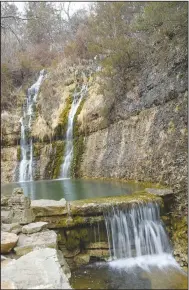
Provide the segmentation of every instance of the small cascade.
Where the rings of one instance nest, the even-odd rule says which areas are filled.
[[[83,84],[80,91],[79,92],[75,92],[73,96],[73,100],[69,114],[68,119],[68,123],[66,135],[66,143],[65,156],[64,161],[61,167],[61,173],[60,177],[67,178],[71,177],[70,176],[70,168],[73,155],[73,127],[74,117],[81,102],[87,91],[87,85],[85,84]]]
[[[33,144],[32,140],[29,136],[31,129],[31,125],[32,119],[34,116],[34,106],[36,102],[38,93],[40,88],[40,86],[44,77],[44,70],[42,70],[38,79],[37,82],[32,85],[28,90],[27,98],[26,99],[26,103],[23,107],[23,116],[20,121],[21,125],[21,139],[20,143],[21,149],[21,161],[19,167],[19,182],[28,181],[32,181],[33,179]]]
[[[122,209],[115,207],[113,207],[104,213],[106,227],[110,252],[111,260],[121,259],[124,258],[139,257],[145,255],[160,255],[164,253],[170,253],[171,251],[169,241],[162,222],[160,218],[159,205],[155,203],[149,203],[144,205],[133,205],[128,208]]]

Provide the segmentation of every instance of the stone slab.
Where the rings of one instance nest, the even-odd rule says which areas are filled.
[[[67,213],[66,200],[64,199],[58,200],[60,201],[52,200],[48,200],[42,199],[40,200],[32,200],[31,203],[31,207],[34,213],[37,217],[42,216],[47,216],[60,215],[64,215]]]
[[[91,215],[103,214],[104,210],[105,210],[113,206],[126,206],[149,202],[156,202],[161,203],[162,201],[161,197],[151,194],[144,192],[137,192],[130,195],[126,195],[109,197],[96,198],[96,199],[77,200],[69,202],[70,206],[70,210],[71,214],[75,216],[76,215],[84,216]]]
[[[22,227],[22,233],[29,234],[35,233],[47,228],[48,223],[46,222],[34,222],[36,223],[31,223]]]
[[[43,232],[39,232],[28,235],[24,234],[20,234],[19,237],[17,245],[14,249],[17,255],[20,256],[24,255],[32,251],[36,248],[56,248],[57,244],[57,235],[54,231],[50,230],[47,230]]]

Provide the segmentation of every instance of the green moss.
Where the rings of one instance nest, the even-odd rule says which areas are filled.
[[[17,148],[17,160],[20,161],[21,161],[21,147],[19,145]]]
[[[38,159],[39,157],[40,159],[42,145],[40,144],[38,144],[34,143],[33,146],[33,156]]]
[[[79,228],[81,229],[67,231],[66,234],[67,236],[65,245],[68,250],[72,250],[78,247],[83,248],[85,247],[85,244],[89,242],[89,238],[87,229],[83,228]]]
[[[64,151],[65,146],[65,142],[63,141],[54,141],[52,144],[52,149],[51,153],[49,157],[49,161],[45,169],[45,178],[55,179],[59,177],[60,173],[60,168],[63,161]]]
[[[173,133],[175,130],[175,126],[172,120],[171,120],[168,125],[168,133]]]
[[[66,100],[65,108],[64,108],[59,117],[58,125],[55,127],[54,132],[54,138],[55,136],[59,137],[64,138],[66,133],[68,120],[69,110],[70,112],[72,102],[72,98],[70,95]]]
[[[173,237],[173,241],[174,243],[178,243],[182,246],[183,250],[183,251],[187,250],[188,241],[187,230],[188,230],[187,217],[177,218],[179,217],[173,217],[171,220]]]
[[[123,179],[115,178],[99,177],[101,178],[97,177],[98,178],[94,177],[89,177],[85,176],[81,178],[84,178],[82,179],[91,180],[100,180],[105,181],[116,182],[120,183],[121,182],[135,185],[139,185],[141,189],[149,188],[153,188],[164,189],[169,187],[164,185],[163,185],[159,183],[146,182],[134,180]]]
[[[178,105],[176,106],[174,111],[177,112],[181,109],[180,105]]]
[[[136,192],[131,195],[116,196],[110,197],[106,197],[91,199],[87,199],[71,201],[70,204],[71,211],[72,215],[77,215],[86,216],[91,215],[102,214],[105,209],[110,207],[111,206],[124,206],[136,205],[141,203],[143,204],[151,202],[157,202],[162,208],[163,204],[163,200],[162,198],[152,194],[150,194],[144,191],[140,191]]]
[[[77,111],[74,118],[73,131],[73,157],[70,170],[71,174],[72,177],[76,178],[80,176],[79,169],[80,171],[80,164],[82,159],[82,155],[84,151],[84,137],[79,131],[79,125],[77,119],[83,107],[85,100],[84,98],[81,102]]]

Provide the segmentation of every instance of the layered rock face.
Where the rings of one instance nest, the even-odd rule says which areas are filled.
[[[98,87],[86,101],[78,118],[82,129],[85,133],[84,152],[80,169],[81,176],[121,178],[142,181],[158,182],[175,188],[175,193],[182,194],[182,210],[187,207],[183,205],[187,195],[187,92],[187,58],[182,54],[179,55],[172,51],[168,58],[159,58],[156,64],[149,60],[143,66],[138,69],[127,69],[125,92],[108,99],[108,94],[103,96],[98,94]],[[92,101],[96,98],[98,103]]]

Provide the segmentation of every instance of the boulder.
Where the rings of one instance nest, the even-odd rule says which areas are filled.
[[[57,244],[57,235],[54,231],[50,230],[47,230],[43,232],[39,232],[28,235],[24,234],[20,234],[19,237],[17,245],[18,246],[14,249],[17,255],[20,256],[24,255],[32,251],[36,248],[56,248]]]
[[[14,259],[7,258],[6,260],[1,261],[1,268],[7,266],[8,264],[13,262],[14,261],[16,260]]]
[[[18,240],[18,236],[17,235],[13,233],[1,232],[1,253],[4,254],[8,253],[13,249],[16,244]]]
[[[64,199],[58,200],[60,201],[52,200],[48,200],[42,199],[40,200],[32,200],[31,203],[31,207],[34,213],[37,217],[42,216],[48,216],[59,215],[63,215],[67,213],[66,200]]]
[[[22,227],[22,233],[28,234],[35,233],[47,228],[48,223],[46,222],[34,222],[36,223],[31,223]]]
[[[69,280],[70,277],[71,279],[71,272],[69,267],[63,255],[62,251],[58,250],[57,249],[57,253],[58,259],[63,271]]]
[[[14,189],[12,194],[8,201],[8,204],[11,209],[8,217],[10,222],[11,221],[13,223],[25,224],[30,223],[35,220],[35,217],[30,207],[31,201],[29,197],[24,196],[24,194],[22,188],[18,188]]]
[[[20,224],[18,223],[12,223],[10,224],[2,224],[1,229],[6,232],[11,232],[17,234],[21,232],[22,230],[22,228]]]
[[[3,268],[1,272],[1,281],[5,281],[10,280],[16,285],[18,289],[71,289],[68,280],[66,276],[63,272],[59,263],[56,250],[48,248],[41,249],[35,250],[23,256],[17,260]]]
[[[18,289],[12,281],[7,280],[5,281],[1,281],[1,289]]]
[[[79,247],[71,251],[67,250],[64,245],[63,247],[60,246],[61,251],[62,251],[65,258],[72,258],[79,254],[80,252],[80,248]]]
[[[22,188],[15,188],[13,191],[13,192],[8,201],[8,205],[11,206],[15,206],[19,208],[26,209],[30,208],[30,205],[31,201],[29,197],[24,196],[24,193]]]
[[[74,262],[75,262],[77,267],[79,267],[83,265],[85,265],[89,263],[90,258],[89,254],[80,254],[75,257],[74,258]]]
[[[11,209],[8,217],[9,218],[7,219],[13,223],[26,224],[33,222],[35,219],[35,217],[32,210],[30,208],[26,209],[20,209],[15,207],[11,207],[13,208]]]

